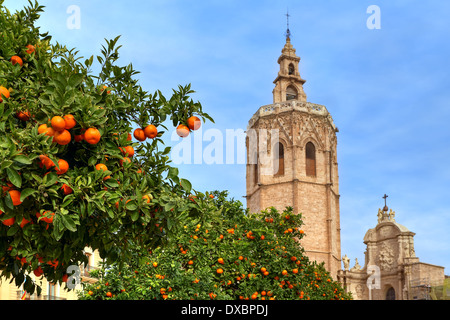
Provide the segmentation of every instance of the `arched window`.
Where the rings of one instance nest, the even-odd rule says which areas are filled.
[[[278,169],[276,173],[275,172],[275,176],[280,176],[284,175],[284,147],[282,143],[278,142],[275,146],[275,148],[278,148],[278,157],[276,158],[274,158],[274,165],[278,164]],[[276,156],[276,153],[273,154]]]
[[[312,142],[308,142],[306,145],[306,175],[309,176],[316,176],[316,152],[314,144]]]
[[[395,292],[394,288],[390,287],[392,288],[389,288],[386,294],[386,300],[395,300]]]
[[[288,74],[290,75],[294,75],[295,73],[295,68],[293,64],[291,63],[288,68]]]
[[[298,94],[296,88],[292,86],[288,86],[288,87],[286,91],[286,100],[297,100],[297,98]]]

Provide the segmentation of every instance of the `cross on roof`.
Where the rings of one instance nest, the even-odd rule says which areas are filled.
[[[388,197],[389,196],[385,194],[382,198],[385,200],[384,212],[385,211],[389,210],[388,209],[386,201]]]
[[[289,28],[289,20],[290,14],[289,16],[288,10],[286,14],[287,20],[287,25],[286,38],[289,39],[290,39],[291,34]]]

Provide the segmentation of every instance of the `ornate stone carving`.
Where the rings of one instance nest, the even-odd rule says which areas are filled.
[[[349,270],[349,264],[350,260],[347,256],[346,254],[342,259],[344,266],[344,270],[347,271]]]
[[[380,269],[387,272],[391,271],[395,269],[395,264],[394,253],[393,249],[386,244],[384,242],[379,253],[378,258]]]

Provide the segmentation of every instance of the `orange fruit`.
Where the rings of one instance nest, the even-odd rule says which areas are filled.
[[[17,206],[21,204],[22,202],[20,200],[21,192],[17,190],[10,190],[9,193],[10,195],[14,206]]]
[[[84,140],[90,144],[96,144],[100,141],[101,137],[101,135],[98,129],[94,128],[88,128],[84,134]]]
[[[65,125],[65,129],[68,130],[72,129],[76,125],[76,121],[73,115],[69,114],[64,116]]]
[[[54,137],[55,131],[52,127],[47,127],[46,131],[45,132],[45,133],[47,136]]]
[[[109,87],[105,85],[102,86],[104,87],[100,90],[103,91],[107,88]],[[112,92],[109,90],[108,89],[107,94],[110,94]]]
[[[108,169],[106,165],[101,163],[100,163],[95,166],[96,170],[100,170],[107,171]]]
[[[145,202],[150,203],[152,199],[152,196],[150,195],[145,195],[141,198],[148,200]]]
[[[157,268],[158,264],[157,262],[153,262],[152,264],[155,268],[156,266]]]
[[[265,267],[263,267],[259,270],[263,273],[267,271]]]
[[[140,128],[137,128],[134,132],[133,134],[135,138],[139,141],[145,141],[147,137],[146,136],[144,130]]]
[[[13,65],[18,64],[21,66],[23,66],[23,61],[21,57],[14,55],[16,56],[12,56],[11,59],[11,61]]]
[[[0,104],[3,100],[2,101],[2,97],[6,98],[9,98],[10,97],[10,93],[9,90],[2,86],[0,86]]]
[[[13,217],[14,218],[7,219],[1,222],[6,226],[12,226],[15,222],[15,218]]]
[[[53,222],[53,218],[55,214],[55,213],[47,211],[46,210],[43,214],[44,217],[41,220],[47,223],[51,223]],[[42,216],[40,215],[42,214],[38,213],[36,215],[38,219]]]
[[[47,132],[48,126],[45,124],[41,124],[38,128],[38,134],[45,134]]]
[[[65,121],[63,117],[59,116],[54,116],[51,120],[51,124],[52,128],[56,131],[60,131],[61,132],[65,130]]]
[[[152,139],[156,137],[158,132],[156,127],[152,124],[150,125],[149,125],[144,129],[144,133],[147,138],[151,138]]]
[[[189,260],[188,263],[188,265],[193,265],[194,262],[191,260]]]
[[[112,297],[112,293],[111,292],[107,292],[106,295],[108,297]]]
[[[20,227],[23,228],[26,224],[30,223],[30,221],[24,218],[23,218],[21,222]]]
[[[76,142],[82,142],[80,141],[84,140],[84,135],[76,135],[75,134],[74,139]]]
[[[129,132],[128,134],[127,141],[132,141],[132,136]]]
[[[224,262],[223,258],[219,258],[218,261],[218,263],[223,264],[224,264]]]
[[[120,148],[121,151],[124,156],[128,156],[131,157],[135,154],[135,151],[133,147],[131,146],[127,146],[123,148]]]
[[[122,167],[124,163],[124,162],[129,163],[131,163],[131,161],[128,157],[124,157],[123,161],[122,158],[119,162]]]
[[[194,116],[190,116],[192,117],[188,118],[187,123],[190,130],[198,130],[201,126],[201,121],[198,117]]]
[[[64,131],[56,131],[54,134],[54,141],[60,145],[66,145],[70,143],[71,139],[71,135],[69,131],[64,129],[62,130]]]
[[[44,272],[40,266],[38,268],[33,271],[33,272],[36,277],[40,277]]]
[[[188,127],[185,125],[181,124],[177,127],[176,132],[180,137],[184,138],[188,136],[190,132]]]
[[[60,189],[62,189],[64,194],[66,195],[70,195],[69,194],[73,193],[72,187],[71,189],[68,185],[64,184],[63,184],[62,188]]]
[[[282,273],[282,275],[287,275],[288,274],[287,270],[283,270]]]
[[[40,155],[39,160],[40,158],[40,166],[41,168],[45,166],[47,170],[55,166],[55,165],[52,160],[50,160],[47,156],[43,155]]]
[[[26,51],[26,53],[30,54],[34,52],[35,51],[35,47],[32,45],[30,44],[25,47],[29,50]]]
[[[299,273],[298,272],[298,269],[294,269],[291,271],[295,274]]]
[[[218,268],[216,272],[219,274],[221,274],[225,271],[221,268]]]
[[[30,115],[28,111],[21,111],[16,114],[17,118],[23,121],[28,121],[30,119]]]
[[[58,165],[59,169],[55,168],[57,174],[60,175],[64,174],[68,171],[69,167],[68,161],[61,159],[59,160],[58,161]]]

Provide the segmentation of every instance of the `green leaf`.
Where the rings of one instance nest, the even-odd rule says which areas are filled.
[[[22,183],[22,179],[18,172],[8,167],[6,170],[7,172],[8,177],[11,183],[18,188],[21,188]]]
[[[20,201],[23,201],[28,197],[33,194],[38,192],[39,191],[29,188],[27,188],[21,191]]]
[[[172,179],[173,180],[178,178],[179,171],[178,168],[170,167],[168,171],[168,175],[167,177],[168,179]]]
[[[82,74],[75,74],[71,75],[68,81],[68,85],[74,88],[75,88],[83,81],[84,77],[84,75]]]
[[[56,173],[52,172],[51,172],[44,177],[43,182],[45,187],[47,187],[51,186],[55,184],[58,178],[58,175]]]
[[[3,169],[7,168],[13,164],[13,161],[7,160],[3,160],[5,161],[2,161],[1,165],[0,170],[5,170]]]
[[[7,232],[7,236],[14,236],[19,229],[20,228],[19,225],[15,224],[9,228]]]
[[[77,230],[76,227],[75,223],[70,216],[71,215],[61,215],[59,216],[61,221],[64,226],[65,227],[70,231],[74,232]]]
[[[119,187],[119,182],[114,179],[110,178],[110,179],[105,180],[105,182],[104,182],[106,186],[111,188],[115,188]]]
[[[133,222],[137,221],[139,217],[139,212],[137,211],[135,211],[131,213],[131,219]]]
[[[185,179],[181,179],[180,182],[183,189],[188,193],[190,192],[192,188],[192,184],[190,183],[191,182]]]
[[[15,157],[14,158],[13,160],[20,163],[27,165],[33,164],[32,163],[32,161],[27,157],[23,155],[19,155]]]

